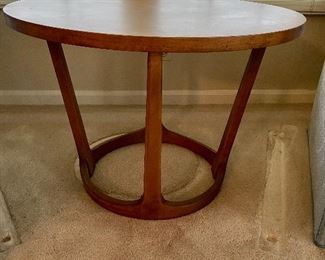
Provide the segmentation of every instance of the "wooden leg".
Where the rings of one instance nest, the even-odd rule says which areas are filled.
[[[48,42],[49,48],[58,80],[80,159],[80,170],[85,189],[95,202],[106,208],[121,215],[144,219],[167,219],[182,216],[196,211],[211,202],[220,190],[230,152],[233,144],[253,85],[266,48],[252,50],[251,54],[222,138],[219,148],[217,152],[208,147],[189,138],[168,130],[162,126],[162,53],[148,53],[146,127],[134,132],[117,137],[90,149],[70,77],[61,44]],[[207,191],[196,197],[185,201],[168,201],[163,198],[161,192],[161,152],[162,142],[177,145],[188,149],[204,158],[211,166],[211,171],[216,180]],[[97,161],[107,154],[123,146],[145,142],[144,175],[144,192],[141,199],[133,201],[127,201],[114,198],[103,192],[91,182],[91,177]]]
[[[145,139],[144,177],[144,186],[143,203],[144,207],[149,207],[151,211],[160,206],[162,200],[161,189],[161,154],[162,132],[162,125],[161,121],[162,113],[162,53],[148,53],[147,74],[147,95],[146,116]]]
[[[86,161],[90,172],[92,174],[95,166],[91,150],[90,149],[83,123],[75,95],[72,83],[62,47],[60,43],[57,43],[48,41],[48,45],[52,60],[55,70],[59,84],[65,106],[74,138],[80,160]]]
[[[249,59],[237,94],[226,126],[223,136],[218,149],[217,155],[213,163],[212,168],[213,174],[217,181],[223,182],[224,174],[224,170],[226,166],[237,132],[245,109],[260,66],[263,57],[265,52],[265,48],[258,49],[253,49]],[[218,172],[223,174],[217,174]]]

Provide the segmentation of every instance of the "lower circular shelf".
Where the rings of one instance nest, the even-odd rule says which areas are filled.
[[[94,201],[103,207],[118,214],[130,217],[145,219],[166,219],[178,217],[189,214],[198,210],[210,203],[216,196],[220,189],[225,171],[225,167],[223,167],[217,172],[213,173],[211,169],[211,174],[214,179],[214,182],[207,191],[191,199],[183,201],[168,201],[161,195],[161,200],[148,203],[142,197],[135,200],[123,200],[112,197],[96,186],[91,180],[93,173],[89,171],[86,161],[82,161],[76,160],[75,167],[75,172],[77,176],[81,176],[82,181],[87,192]],[[143,143],[145,138],[145,128],[137,131],[125,134],[121,134],[101,139],[90,145],[93,157],[96,163],[107,154],[117,149],[134,144]],[[183,147],[195,153],[207,161],[211,166],[217,154],[210,148],[189,138],[173,132],[163,127],[163,131],[162,142]]]

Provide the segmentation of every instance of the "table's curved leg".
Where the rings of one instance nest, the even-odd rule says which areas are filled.
[[[94,161],[89,145],[80,113],[72,83],[68,68],[62,47],[61,43],[57,43],[48,41],[48,46],[51,56],[52,60],[59,84],[68,117],[77,149],[78,155],[80,160],[86,161],[89,168],[89,172],[92,174],[94,170],[95,166]]]
[[[231,150],[246,106],[253,86],[261,63],[265,52],[265,48],[261,48],[259,49],[253,49],[251,52],[244,74],[233,105],[230,113],[228,121],[225,128],[224,133],[219,146],[218,151],[212,166],[212,170],[213,174],[217,181],[222,183],[226,167]]]

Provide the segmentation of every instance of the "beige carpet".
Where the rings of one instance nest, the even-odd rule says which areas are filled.
[[[315,247],[312,241],[312,222],[308,164],[307,142],[305,137],[311,106],[295,106],[251,106],[245,115],[230,159],[224,184],[221,193],[209,206],[189,216],[167,221],[142,221],[119,216],[99,207],[88,197],[74,173],[75,149],[65,113],[61,107],[0,107],[0,187],[4,194],[23,244],[0,256],[5,259],[187,259],[325,259],[325,251]],[[289,142],[291,149],[287,154],[291,157],[290,172],[300,170],[303,181],[296,180],[297,174],[288,175],[293,186],[284,186],[286,191],[280,197],[288,202],[285,206],[280,223],[286,223],[284,228],[280,227],[281,237],[268,233],[267,241],[279,246],[272,247],[261,242],[263,234],[269,232],[270,224],[275,223],[278,206],[272,202],[272,189],[278,188],[267,181],[269,170],[267,163],[267,146],[270,130],[279,131],[283,125],[295,126],[299,134]],[[169,145],[163,147],[163,190],[166,197],[177,200],[194,196],[210,185],[207,163],[189,151]],[[133,198],[141,195],[141,184],[143,148],[140,144],[132,147],[116,151],[101,161],[93,180],[107,192],[115,196]],[[229,106],[202,106],[198,107],[169,107],[164,109],[164,122],[167,127],[214,147],[218,144],[227,118]],[[94,141],[104,136],[122,133],[142,127],[144,122],[144,107],[83,107],[82,110],[89,139]]]

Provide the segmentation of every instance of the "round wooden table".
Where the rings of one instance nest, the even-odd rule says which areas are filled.
[[[47,41],[67,112],[78,153],[82,178],[86,191],[100,205],[116,213],[132,217],[146,219],[166,219],[182,216],[196,211],[211,202],[218,193],[223,182],[228,158],[266,47],[283,43],[297,38],[302,33],[305,17],[297,12],[275,6],[239,1],[195,0],[74,0],[23,0],[8,5],[4,8],[5,18],[8,25],[18,31]],[[250,56],[221,141],[217,151],[189,138],[168,130],[162,123],[162,53],[207,52],[233,51],[252,49]],[[89,145],[61,44],[66,44],[113,50],[148,52],[147,69],[147,90],[146,123],[143,129],[116,137],[91,148]],[[161,149],[162,143],[174,144],[188,149],[204,158],[211,166],[211,173],[215,181],[209,189],[198,197],[185,201],[168,201],[161,195]],[[145,143],[144,172],[144,191],[140,200],[126,201],[110,197],[93,184],[91,180],[96,164],[102,157],[116,149],[138,143]]]

